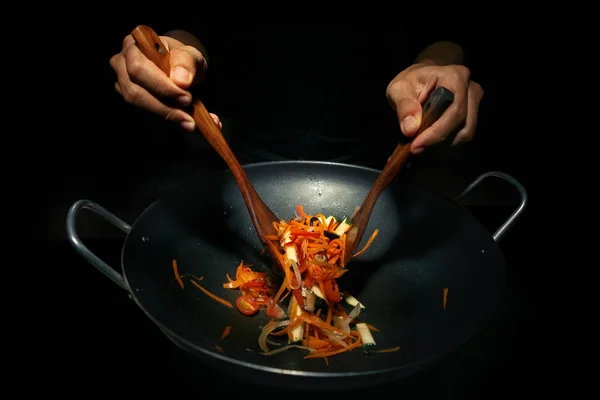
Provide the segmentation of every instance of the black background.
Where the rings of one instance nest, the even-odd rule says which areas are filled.
[[[102,36],[89,23],[79,20],[62,27],[61,46],[72,45],[79,50],[65,56],[60,68],[51,68],[36,87],[46,110],[44,125],[52,128],[34,132],[27,148],[36,166],[29,178],[27,188],[35,201],[35,238],[41,250],[32,256],[46,267],[59,268],[59,272],[48,278],[55,285],[46,299],[53,332],[48,334],[51,361],[61,360],[61,379],[51,382],[57,390],[70,390],[73,381],[89,384],[93,391],[116,391],[117,386],[141,394],[158,388],[170,390],[176,395],[192,389],[199,374],[203,381],[220,379],[208,370],[189,374],[193,370],[129,300],[126,294],[75,254],[64,239],[64,219],[69,206],[81,197],[97,201],[130,223],[154,199],[189,177],[189,170],[179,173],[176,160],[190,160],[196,156],[176,129],[125,104],[113,89],[114,74],[109,65],[109,58],[120,50],[121,40],[139,21],[121,15],[102,25]],[[539,380],[530,371],[545,369],[545,352],[538,341],[541,313],[538,297],[544,288],[537,276],[541,267],[534,263],[536,246],[527,240],[537,234],[536,211],[543,171],[531,158],[536,140],[533,121],[525,117],[531,109],[523,90],[535,75],[535,63],[526,61],[535,58],[523,35],[495,36],[493,24],[469,44],[478,51],[476,64],[471,66],[475,79],[484,86],[485,96],[481,106],[477,145],[482,153],[471,173],[497,169],[511,174],[524,184],[530,196],[528,209],[514,231],[503,243],[512,283],[500,317],[484,335],[467,346],[466,350],[450,358],[431,370],[404,383],[391,386],[408,396],[474,398],[501,396],[516,391],[538,390]],[[120,241],[116,232],[109,229],[98,234],[83,227],[84,235],[90,237],[89,245],[114,265],[118,265]],[[492,228],[506,216],[506,207],[485,207],[473,209]],[[50,367],[44,363],[33,370],[39,372]],[[132,190],[144,186],[147,192]]]
[[[85,20],[74,20],[60,27],[66,37],[78,44],[63,64],[51,66],[38,85],[36,98],[44,111],[44,125],[53,129],[32,130],[33,137],[24,136],[26,153],[37,167],[32,175],[36,188],[42,188],[50,211],[44,212],[36,233],[41,238],[61,236],[61,230],[52,229],[73,201],[87,197],[104,204],[127,219],[135,218],[149,202],[178,183],[190,178],[189,164],[220,162],[210,150],[200,153],[187,142],[186,135],[174,126],[127,104],[114,90],[115,75],[109,65],[109,58],[120,50],[123,37],[130,32],[140,18],[122,15],[110,17],[110,29],[103,27],[101,36],[94,28],[96,23]],[[475,26],[450,33],[436,30],[434,23],[416,43],[427,43],[429,38],[448,37],[463,40],[472,77],[484,87],[485,95],[480,107],[478,131],[465,160],[468,181],[484,171],[497,170],[511,174],[524,184],[532,196],[543,174],[531,154],[539,161],[545,154],[533,148],[540,142],[540,129],[532,113],[538,103],[530,101],[537,80],[536,49],[530,47],[527,38],[534,34],[522,27],[520,19],[511,22],[514,35],[498,35],[498,23],[481,20]],[[257,107],[251,95],[224,105],[215,100],[212,94],[219,90],[217,78],[209,78],[202,89],[203,99],[210,111],[227,115],[227,106]],[[243,33],[249,25],[240,28],[233,22],[223,28],[214,23],[204,23],[204,32],[211,32],[212,43],[218,46],[218,32],[228,32],[230,38]],[[131,210],[123,205],[137,197],[140,205]],[[315,29],[314,23],[298,24],[298,29]],[[168,27],[172,26],[167,19],[153,25]],[[418,45],[405,51],[413,57]],[[261,25],[261,30],[268,30],[268,25]],[[218,79],[228,79],[221,74]]]

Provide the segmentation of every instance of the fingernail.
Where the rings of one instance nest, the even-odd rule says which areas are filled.
[[[179,104],[183,106],[188,106],[191,102],[191,96],[185,95],[180,95],[182,96],[178,96],[177,99],[176,99]]]
[[[188,119],[187,119],[181,122],[180,125],[184,130],[192,132],[195,128],[195,123],[192,118]]]
[[[177,81],[184,84],[189,84],[191,80],[191,76],[190,74],[185,68],[181,67],[177,67],[172,71],[171,76],[171,78],[175,81]]]
[[[417,148],[413,150],[412,149],[412,153],[416,155],[417,154],[419,154],[423,152],[424,151],[424,147],[419,147]]]
[[[412,116],[406,116],[401,122],[401,128],[403,133],[408,134],[413,133],[416,127],[416,119]]]

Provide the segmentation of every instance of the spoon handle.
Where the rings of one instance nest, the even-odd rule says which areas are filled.
[[[250,182],[246,174],[221,132],[204,105],[200,100],[196,99],[193,103],[192,117],[203,136],[226,163],[233,175],[239,188],[260,240],[264,241],[263,236],[272,233],[274,229],[272,222],[278,220],[277,216],[273,213],[259,196]],[[150,26],[138,25],[131,33],[138,47],[143,54],[169,76],[170,72],[170,54],[154,30]]]
[[[454,99],[453,93],[445,87],[439,87],[430,95],[423,108],[423,113],[422,122],[417,133],[409,143],[405,144],[400,144],[397,146],[364,199],[361,205],[351,218],[352,220],[352,227],[347,233],[345,252],[345,264],[350,260],[356,248],[361,240],[367,225],[372,211],[378,198],[392,180],[406,163],[410,155],[410,143],[420,134],[434,123],[452,103]]]
[[[399,144],[391,155],[367,196],[361,207],[371,209],[378,197],[406,163],[411,155],[410,150],[410,142],[433,124],[446,110],[452,103],[454,99],[454,94],[447,88],[440,86],[433,91],[423,107],[423,115],[421,124],[418,131],[408,144]]]

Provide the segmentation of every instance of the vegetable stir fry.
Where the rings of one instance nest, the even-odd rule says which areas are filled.
[[[271,320],[263,328],[258,340],[263,355],[271,355],[293,348],[298,348],[308,351],[304,358],[324,358],[362,347],[369,356],[378,350],[371,332],[376,331],[374,327],[357,319],[365,306],[352,296],[339,289],[338,281],[348,270],[342,267],[347,260],[343,259],[347,232],[351,226],[351,220],[345,218],[341,220],[321,214],[309,215],[300,204],[297,208],[297,217],[288,221],[282,220],[274,224],[277,234],[264,238],[272,254],[277,257],[283,267],[281,284],[274,284],[271,275],[251,270],[252,265],[239,264],[234,279],[227,275],[227,282],[223,284],[224,288],[239,290],[240,294],[236,302],[237,309],[244,315],[254,315],[263,307]],[[268,345],[274,337],[287,337],[287,344],[271,350]],[[367,249],[378,233],[376,229],[363,248],[352,256],[356,257]],[[398,350],[394,348],[383,351]]]

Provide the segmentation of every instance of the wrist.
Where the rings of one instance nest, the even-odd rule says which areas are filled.
[[[434,63],[433,65],[464,65],[464,52],[461,46],[456,43],[448,41],[441,41],[433,43],[420,52],[416,59],[419,60],[429,60]]]
[[[415,62],[415,64],[424,64],[422,65],[432,66],[439,65],[436,61],[430,58],[425,58],[421,59],[417,59]]]

